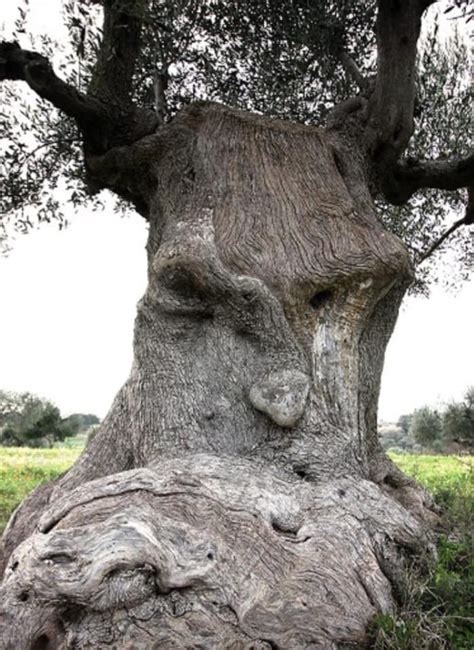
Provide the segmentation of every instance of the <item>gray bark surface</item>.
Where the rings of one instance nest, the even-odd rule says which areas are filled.
[[[364,155],[337,133],[253,115],[210,104],[191,105],[167,125],[130,147],[114,149],[97,162],[96,174],[107,174],[110,183],[142,198],[149,219],[148,288],[137,309],[132,372],[96,436],[74,466],[56,483],[33,494],[16,512],[3,538],[5,577],[1,588],[0,633],[5,648],[334,648],[363,644],[372,616],[392,609],[406,555],[430,549],[429,529],[435,520],[427,494],[395,468],[377,445],[376,414],[384,352],[412,271],[403,243],[379,224],[369,191]]]

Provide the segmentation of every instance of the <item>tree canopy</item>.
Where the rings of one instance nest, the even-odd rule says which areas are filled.
[[[0,46],[0,75],[4,109],[1,116],[0,137],[3,143],[1,210],[0,224],[26,231],[39,221],[64,220],[64,196],[69,203],[98,205],[97,194],[105,185],[88,163],[84,168],[82,152],[98,154],[134,141],[173,119],[178,110],[196,99],[216,101],[277,117],[336,126],[342,119],[356,129],[363,109],[369,117],[362,135],[379,158],[376,168],[385,170],[373,190],[384,224],[405,241],[418,268],[419,288],[442,275],[449,284],[454,270],[438,269],[436,251],[450,241],[452,253],[445,258],[464,276],[472,267],[474,250],[471,237],[472,209],[466,209],[466,188],[473,180],[473,161],[468,133],[472,130],[472,90],[469,83],[469,52],[460,32],[472,15],[467,2],[414,2],[415,13],[433,4],[436,8],[425,28],[416,54],[416,34],[411,34],[406,52],[396,52],[383,30],[411,30],[408,4],[397,24],[384,25],[393,3],[380,2],[378,23],[376,2],[353,0],[275,2],[271,0],[247,0],[235,4],[220,0],[152,0],[64,1],[65,38],[57,41],[47,35],[31,36],[28,26],[28,0],[22,0],[12,39]],[[381,136],[395,116],[406,123],[398,145],[388,147]],[[398,108],[384,127],[375,116],[382,91]],[[406,71],[417,80],[412,84],[383,58],[406,56]],[[458,26],[449,39],[440,37],[448,18]],[[36,100],[19,85],[8,81],[23,79],[40,98]],[[122,190],[120,197],[140,208],[135,196]],[[132,113],[135,130],[120,128]],[[388,50],[379,49],[377,58],[377,38]]]

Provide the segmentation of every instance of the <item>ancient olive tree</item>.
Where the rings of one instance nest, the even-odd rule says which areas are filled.
[[[429,551],[436,517],[428,496],[392,465],[377,443],[377,402],[384,355],[402,297],[413,279],[413,263],[404,242],[381,223],[374,201],[404,205],[423,188],[456,191],[473,182],[473,155],[446,158],[438,146],[436,160],[415,159],[411,142],[417,103],[416,63],[421,21],[430,0],[362,2],[181,1],[105,0],[99,3],[67,3],[66,13],[81,59],[81,86],[55,73],[48,57],[10,41],[0,44],[0,78],[8,84],[21,80],[67,118],[53,112],[48,129],[63,128],[64,141],[52,139],[52,163],[46,154],[23,194],[35,205],[38,184],[62,171],[69,181],[84,182],[90,194],[105,188],[132,204],[148,223],[148,287],[137,309],[132,372],[91,443],[68,473],[33,492],[13,514],[3,538],[4,572],[0,610],[0,637],[5,648],[336,648],[363,645],[371,618],[395,606],[407,555]],[[20,165],[12,165],[4,196],[14,208],[22,182]],[[324,128],[313,123],[310,107],[326,112]],[[97,41],[93,20],[103,9],[103,26]],[[472,206],[467,208],[462,224],[472,223]],[[338,104],[328,111],[330,89]]]

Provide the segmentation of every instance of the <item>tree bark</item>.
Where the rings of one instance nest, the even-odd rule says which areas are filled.
[[[382,228],[373,206],[364,154],[337,133],[236,111],[213,104],[192,105],[155,134],[89,163],[92,171],[114,187],[141,197],[149,220],[148,289],[139,304],[135,328],[133,369],[96,437],[68,473],[55,484],[35,494],[18,510],[4,536],[5,571],[0,619],[5,648],[335,648],[363,645],[372,616],[394,607],[405,555],[431,548],[429,530],[436,517],[424,492],[394,467],[377,445],[377,405],[384,354],[412,268],[402,241]]]

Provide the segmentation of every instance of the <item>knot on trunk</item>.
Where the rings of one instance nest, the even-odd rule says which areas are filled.
[[[284,427],[293,427],[303,414],[310,386],[310,380],[307,375],[297,370],[284,370],[272,373],[263,380],[252,386],[249,396],[251,402],[255,408],[265,413],[278,425]]]

